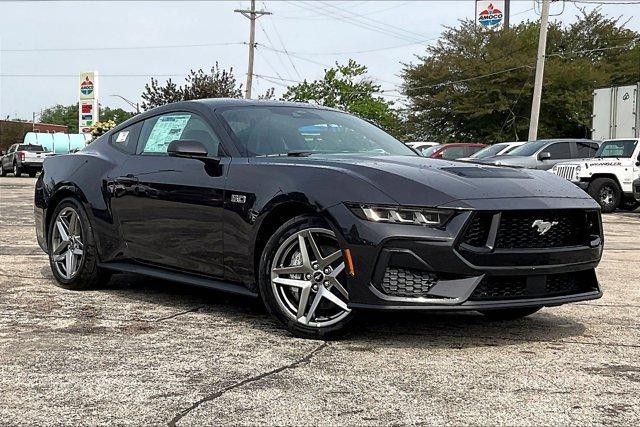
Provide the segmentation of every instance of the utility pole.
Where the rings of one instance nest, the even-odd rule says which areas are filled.
[[[551,0],[543,0],[541,15],[541,20],[537,59],[534,90],[532,104],[528,140],[531,141],[537,140],[537,134],[538,128],[544,71],[546,51],[546,46],[549,14],[550,4]]]
[[[250,20],[250,31],[249,50],[248,69],[246,81],[245,96],[246,100],[251,98],[254,58],[255,40],[255,23],[256,19],[263,15],[269,15],[272,13],[265,11],[255,11],[255,0],[251,0],[251,10],[236,9],[233,11],[241,14]]]

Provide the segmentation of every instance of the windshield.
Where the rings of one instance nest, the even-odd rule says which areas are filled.
[[[290,153],[323,153],[334,154],[343,153],[369,155],[409,155],[416,156],[415,152],[385,132],[373,125],[352,115],[335,111],[297,107],[273,106],[256,106],[254,107],[235,107],[222,110],[221,115],[237,139],[252,156],[279,155]]]
[[[528,142],[518,147],[507,153],[508,156],[530,156],[536,153],[540,149],[549,143],[549,141],[541,140],[539,141],[534,141]]]
[[[422,154],[422,156],[427,157],[429,157],[435,153],[438,149],[442,147],[442,145],[435,145],[437,146],[428,147],[424,147],[420,150]]]
[[[499,143],[487,147],[480,150],[469,157],[471,158],[478,159],[482,159],[488,157],[496,155],[500,152],[507,147],[508,143]]]
[[[16,151],[39,152],[46,151],[41,145],[39,145],[23,144],[18,146]]]
[[[624,141],[605,141],[596,152],[595,157],[606,158],[630,158],[634,153],[637,141],[633,140],[626,140]]]

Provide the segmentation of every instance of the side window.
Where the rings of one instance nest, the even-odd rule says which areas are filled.
[[[130,154],[135,154],[138,140],[143,124],[143,122],[139,122],[135,124],[116,132],[111,136],[110,141],[111,145],[120,150]]]
[[[549,152],[551,155],[551,159],[571,159],[570,143],[556,143],[549,146],[542,150],[542,152]]]
[[[466,147],[462,146],[464,147],[452,147],[445,149],[442,155],[442,159],[454,160],[465,156]]]
[[[181,139],[188,140],[195,140],[203,144],[207,150],[210,156],[217,156],[221,154],[220,142],[218,138],[215,134],[202,118],[194,114],[185,112],[177,112],[162,115],[145,120],[142,130],[139,144],[138,153],[145,154],[161,154],[166,153],[169,145],[172,141]]]
[[[595,143],[578,141],[576,142],[577,146],[577,154],[578,158],[590,158],[594,156],[599,146]]]

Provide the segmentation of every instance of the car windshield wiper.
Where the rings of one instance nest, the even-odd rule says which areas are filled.
[[[314,151],[310,151],[299,150],[295,151],[290,151],[286,153],[288,155],[286,156],[295,157],[306,157],[312,155],[310,154],[314,154]]]

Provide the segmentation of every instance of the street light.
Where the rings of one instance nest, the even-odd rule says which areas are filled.
[[[139,114],[140,112],[138,103],[134,103],[131,101],[120,95],[116,94],[112,94],[109,96],[116,97],[117,97],[121,99],[131,106],[136,109],[136,114]]]

